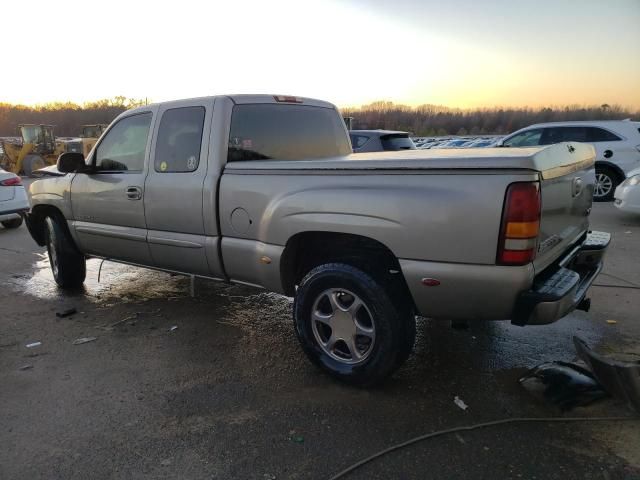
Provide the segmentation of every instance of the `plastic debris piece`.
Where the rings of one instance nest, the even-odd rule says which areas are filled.
[[[84,338],[79,338],[73,341],[73,345],[79,345],[97,340],[97,337],[82,337]]]
[[[170,466],[172,463],[173,462],[169,459],[164,459],[166,460],[162,460],[161,463],[162,466]]]
[[[32,348],[37,347],[42,345],[42,342],[38,341],[36,342],[30,343],[25,345],[27,349],[28,348]]]
[[[27,364],[22,366],[18,369],[22,371],[32,369],[33,367],[33,365],[31,364]]]
[[[276,476],[271,474],[265,473],[263,476],[264,480],[276,480]]]
[[[67,317],[76,313],[78,313],[77,312],[76,308],[72,307],[61,311],[60,312],[56,312],[56,316],[59,318],[62,318]]]
[[[640,412],[640,361],[624,361],[618,360],[609,356],[605,357],[590,349],[588,345],[583,340],[574,335],[573,340],[578,355],[593,370],[593,375],[606,391],[614,397],[624,400],[638,412]]]
[[[456,406],[457,406],[464,411],[465,411],[468,409],[468,405],[460,398],[457,396],[454,397],[454,402]]]
[[[608,395],[589,370],[573,363],[555,361],[541,364],[531,369],[519,379],[519,383],[526,389],[535,396],[541,394],[542,398],[558,406],[563,412],[578,406],[586,406]]]
[[[617,324],[617,321],[612,319],[608,319],[607,321],[606,319],[606,323],[612,325]]]
[[[175,326],[171,326],[169,329],[169,332],[173,332],[173,331],[177,330],[178,326],[177,325],[173,325]]]
[[[299,436],[292,436],[291,439],[293,442],[298,443],[304,443],[304,438],[305,437],[297,435]]]

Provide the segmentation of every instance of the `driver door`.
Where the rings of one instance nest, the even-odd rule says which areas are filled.
[[[94,172],[87,174],[76,174],[71,184],[71,202],[74,219],[73,225],[80,248],[86,253],[108,258],[146,265],[152,264],[147,241],[147,231],[144,212],[144,187],[147,168],[153,112],[151,109],[120,118],[103,136],[88,161],[94,166]]]

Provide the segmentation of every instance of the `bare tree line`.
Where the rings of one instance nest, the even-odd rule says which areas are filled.
[[[144,104],[144,100],[131,99],[121,96],[110,99],[104,99],[79,105],[71,102],[58,102],[35,106],[14,105],[6,103],[0,103],[0,136],[18,136],[17,128],[19,124],[47,124],[54,125],[54,132],[56,136],[78,136],[81,131],[81,125],[109,123],[118,115],[125,110]]]
[[[341,110],[343,115],[353,117],[353,129],[384,129],[408,131],[418,136],[505,134],[535,123],[558,121],[635,119],[640,120],[640,111],[634,111],[617,105],[583,106],[575,105],[538,108],[523,107],[519,108],[502,108],[498,107],[470,109],[456,109],[434,105],[424,105],[412,107],[387,101],[378,101],[358,108],[346,108]]]
[[[353,128],[372,129],[377,128],[408,131],[421,136],[481,134],[505,134],[535,123],[554,121],[621,119],[627,118],[640,119],[640,111],[634,111],[617,105],[583,106],[576,105],[538,108],[523,107],[519,108],[497,108],[457,109],[434,105],[406,106],[387,101],[377,101],[358,108],[341,108],[342,115],[354,117]],[[0,103],[0,136],[16,136],[18,125],[27,123],[55,125],[55,135],[60,136],[77,136],[84,124],[110,123],[119,113],[142,104],[146,101],[119,96],[112,99],[105,99],[80,105],[69,102],[58,102],[33,107]]]

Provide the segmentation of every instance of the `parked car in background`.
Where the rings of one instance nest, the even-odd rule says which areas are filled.
[[[6,228],[10,229],[19,227],[23,222],[23,216],[29,209],[29,202],[21,178],[15,174],[6,171],[0,168],[0,223]]]
[[[615,198],[615,206],[622,211],[640,214],[640,168],[639,168],[628,173],[628,178],[624,181],[616,188],[614,196]]]
[[[533,125],[517,131],[498,142],[498,146],[511,147],[526,147],[552,144],[561,142],[574,141],[593,144],[596,150],[596,183],[594,197],[595,201],[609,201],[613,199],[616,187],[624,181],[630,171],[640,166],[640,122],[623,121],[591,121],[555,122]]]
[[[416,149],[414,142],[409,136],[409,133],[401,131],[381,130],[352,130],[349,132],[354,153],[364,152],[387,151],[412,150]]]
[[[460,138],[458,139],[453,139],[446,142],[442,143],[441,144],[432,146],[431,148],[460,148],[471,140],[467,139],[469,138]]]
[[[466,147],[473,148],[482,148],[492,146],[495,142],[495,140],[491,139],[482,139],[478,140],[473,140],[470,144],[466,145]]]

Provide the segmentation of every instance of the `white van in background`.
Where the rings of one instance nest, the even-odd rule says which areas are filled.
[[[615,120],[613,121],[582,121],[542,123],[529,126],[513,133],[498,142],[498,146],[511,147],[523,147],[552,144],[567,141],[574,141],[592,144],[596,150],[596,182],[594,194],[594,201],[612,201],[617,186],[624,181],[630,171],[640,167],[640,122],[625,120]]]

